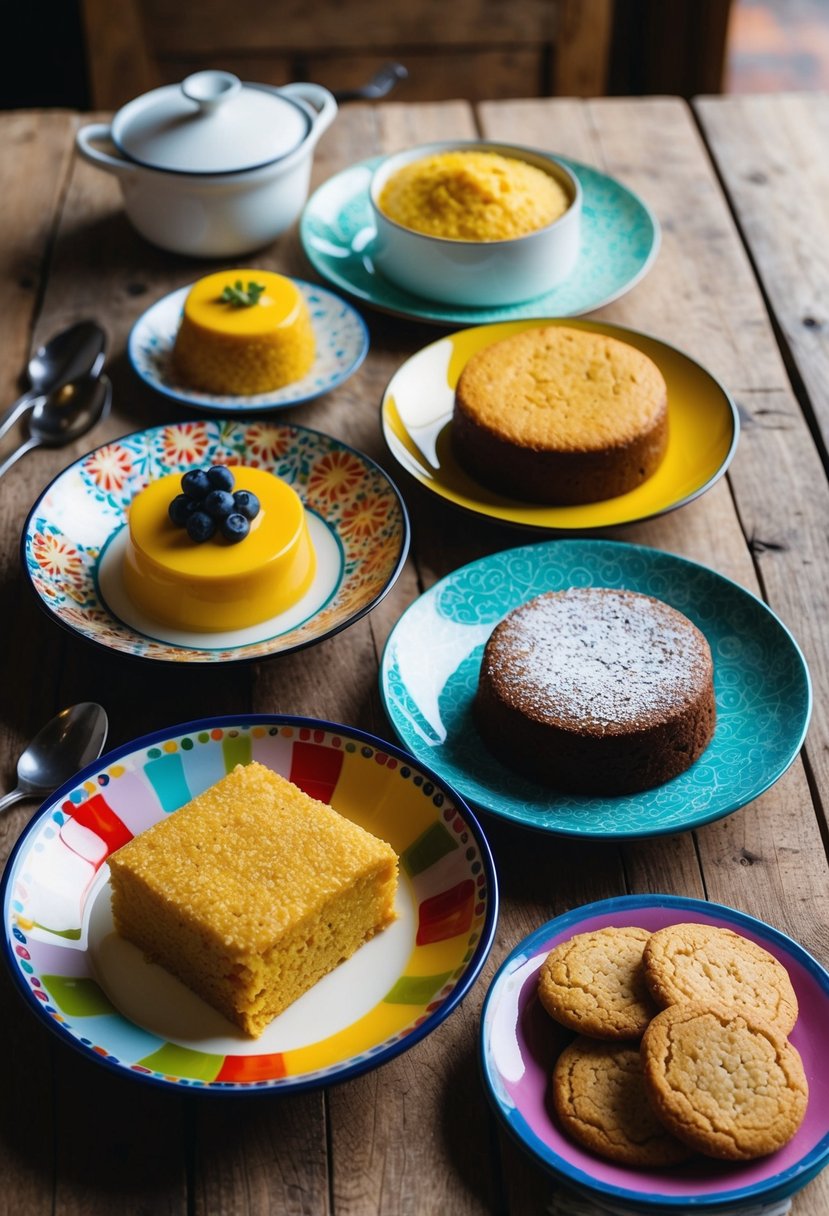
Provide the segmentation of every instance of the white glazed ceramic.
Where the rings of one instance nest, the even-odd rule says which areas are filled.
[[[376,227],[376,238],[370,250],[376,266],[388,279],[407,290],[429,299],[456,305],[489,307],[515,304],[539,296],[565,280],[575,267],[579,255],[582,196],[579,180],[563,163],[552,157],[520,146],[487,141],[455,141],[422,145],[384,159],[373,173],[368,196]],[[377,204],[388,178],[406,165],[429,156],[454,150],[491,152],[524,161],[556,178],[572,202],[564,214],[551,224],[518,238],[483,242],[440,238],[413,231],[386,217]]]
[[[82,158],[119,178],[128,218],[143,237],[164,249],[191,256],[226,257],[249,253],[269,243],[296,220],[307,198],[313,150],[318,139],[336,116],[337,103],[325,87],[308,83],[294,83],[279,89],[241,83],[229,73],[203,72],[187,78],[181,86],[166,86],[134,100],[117,113],[111,124],[89,124],[78,131],[75,142]]]

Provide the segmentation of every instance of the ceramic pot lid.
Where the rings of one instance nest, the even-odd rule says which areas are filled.
[[[123,155],[146,166],[161,170],[195,174],[236,173],[266,165],[289,154],[305,140],[312,123],[307,113],[297,102],[268,87],[245,84],[229,72],[201,71],[188,77],[179,85],[163,86],[133,100],[117,112],[112,124],[112,139]]]

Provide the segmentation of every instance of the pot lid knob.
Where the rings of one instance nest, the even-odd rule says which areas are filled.
[[[186,98],[196,103],[204,113],[211,113],[241,90],[241,80],[231,73],[215,70],[203,70],[190,75],[181,83],[181,89]]]

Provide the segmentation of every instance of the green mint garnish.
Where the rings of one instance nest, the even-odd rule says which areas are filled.
[[[219,300],[238,308],[251,307],[257,304],[261,295],[265,290],[265,286],[252,281],[247,283],[247,290],[244,289],[242,281],[238,279],[234,285],[226,285]]]

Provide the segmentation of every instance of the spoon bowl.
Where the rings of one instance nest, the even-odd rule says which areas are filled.
[[[27,369],[29,388],[6,412],[0,421],[0,439],[25,412],[33,408],[39,396],[50,393],[65,384],[88,375],[98,376],[103,368],[106,348],[106,335],[97,323],[87,320],[73,325],[55,335],[37,349],[31,357]]]
[[[108,414],[111,406],[111,384],[107,376],[88,374],[35,399],[28,421],[30,438],[15,450],[0,467],[0,477],[26,452],[40,446],[56,448],[70,443],[88,431]]]
[[[40,730],[19,758],[17,766],[18,786],[0,799],[0,811],[20,800],[27,798],[44,798],[62,785],[99,756],[103,750],[108,732],[108,718],[102,706],[93,702],[82,702],[61,711]]]

